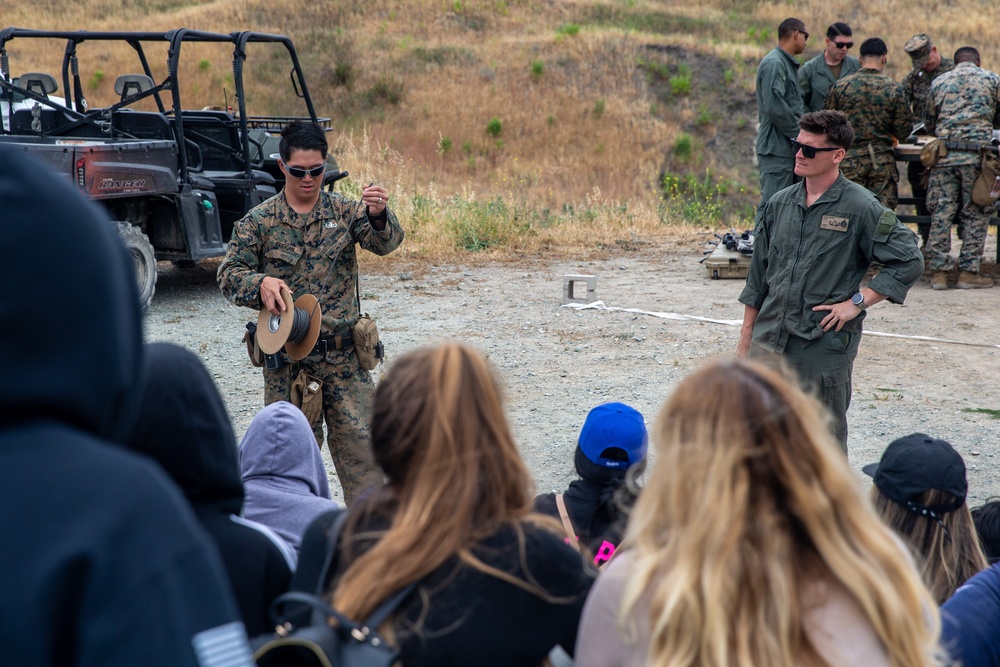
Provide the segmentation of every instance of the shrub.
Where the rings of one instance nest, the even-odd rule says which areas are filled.
[[[681,63],[678,67],[678,74],[669,79],[669,84],[671,89],[671,93],[677,95],[683,95],[690,94],[692,88],[691,71],[687,65]]]
[[[693,137],[687,133],[681,133],[676,139],[673,147],[673,151],[677,158],[683,162],[689,162],[693,156],[694,152]]]
[[[494,117],[487,123],[486,130],[487,134],[493,137],[499,137],[502,133],[502,122],[498,117]]]
[[[560,26],[557,30],[557,34],[561,36],[574,36],[578,34],[580,29],[580,25],[573,23],[568,23]]]
[[[531,74],[533,78],[538,79],[543,75],[544,71],[544,62],[541,60],[533,60],[531,64]]]
[[[207,59],[201,59],[198,63],[198,69],[203,72],[207,71],[211,66],[211,62]]]

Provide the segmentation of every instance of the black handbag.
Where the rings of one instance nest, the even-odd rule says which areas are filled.
[[[295,591],[283,594],[272,602],[270,613],[276,624],[276,632],[253,638],[250,644],[258,667],[391,667],[398,657],[400,651],[375,631],[414,588],[414,583],[406,586],[376,608],[364,623],[357,623],[334,609],[318,596],[323,587],[336,550],[337,541],[348,512],[342,511],[333,521],[328,533],[328,550],[316,584],[316,594]]]

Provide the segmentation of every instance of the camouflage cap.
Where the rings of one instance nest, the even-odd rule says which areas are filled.
[[[914,68],[922,68],[929,56],[932,44],[928,35],[924,34],[919,34],[910,38],[904,45],[904,51],[911,57],[912,63]]]

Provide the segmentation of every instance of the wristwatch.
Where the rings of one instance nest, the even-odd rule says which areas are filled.
[[[851,303],[862,310],[866,310],[866,306],[863,295],[860,291],[852,296]]]

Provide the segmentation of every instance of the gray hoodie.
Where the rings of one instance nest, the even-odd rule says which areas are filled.
[[[301,411],[288,402],[280,401],[266,406],[253,419],[239,447],[244,492],[244,516],[271,528],[298,552],[307,526],[319,515],[339,507],[331,498],[325,466],[310,425]]]

